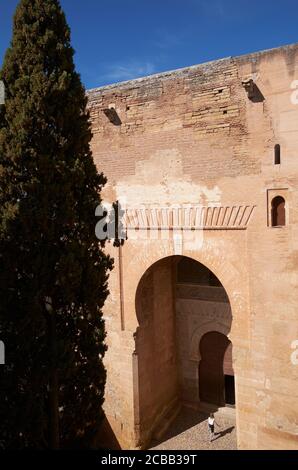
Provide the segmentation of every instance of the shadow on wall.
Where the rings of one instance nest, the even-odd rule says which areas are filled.
[[[182,407],[181,411],[175,420],[165,433],[162,438],[158,439],[153,439],[151,443],[151,448],[161,444],[166,441],[177,436],[182,433],[204,421],[208,418],[208,414],[203,413],[195,410],[191,408]]]
[[[251,101],[254,103],[258,103],[262,102],[266,99],[265,98],[261,91],[254,81],[250,78],[251,79],[246,79],[242,81],[242,84],[246,91],[249,99]]]
[[[94,444],[94,449],[102,449],[117,450],[121,450],[121,447],[108,421],[106,417],[105,417],[96,436],[96,438]]]
[[[260,103],[264,101],[265,99],[265,98],[261,91],[255,83],[254,85],[254,90],[253,95],[251,99],[252,102],[255,103]]]

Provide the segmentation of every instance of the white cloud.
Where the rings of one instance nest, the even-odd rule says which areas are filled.
[[[159,30],[156,34],[156,38],[152,42],[153,45],[163,50],[175,48],[182,45],[183,44],[185,40],[184,35],[185,37],[185,33],[172,33],[168,31],[164,30]]]
[[[143,63],[136,61],[128,61],[127,63],[123,63],[113,64],[106,66],[106,71],[102,76],[105,80],[122,81],[128,80],[136,78],[153,74],[156,70],[154,63],[148,62]]]

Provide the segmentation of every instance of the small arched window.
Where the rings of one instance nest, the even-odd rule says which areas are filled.
[[[274,148],[274,164],[277,165],[281,163],[281,149],[279,144],[276,144]]]
[[[272,226],[274,227],[281,226],[285,226],[286,221],[285,206],[285,200],[282,196],[277,196],[272,199],[271,204],[271,216]]]

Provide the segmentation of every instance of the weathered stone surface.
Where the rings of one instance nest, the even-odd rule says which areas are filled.
[[[146,239],[149,230],[128,229],[128,239],[121,251],[109,245],[109,249],[116,262],[110,281],[111,295],[105,308],[109,349],[106,356],[108,376],[105,408],[110,425],[122,447],[131,448],[148,443],[154,429],[180,396],[181,385],[187,400],[196,393],[198,385],[195,378],[197,364],[192,368],[188,344],[195,321],[202,322],[206,315],[201,303],[197,316],[193,314],[196,302],[210,302],[208,298],[197,300],[191,292],[188,299],[176,297],[173,265],[170,257],[183,255],[198,261],[209,268],[218,278],[224,287],[229,300],[232,320],[227,333],[233,344],[233,357],[236,385],[237,446],[241,449],[298,449],[298,402],[297,398],[298,366],[291,362],[291,343],[298,338],[298,107],[293,97],[298,76],[298,44],[259,53],[217,61],[93,90],[88,95],[94,136],[92,144],[95,161],[109,179],[103,196],[110,202],[118,199],[126,202],[128,209],[137,207],[140,218],[145,206],[200,205],[206,207],[234,207],[229,224],[214,221],[220,211],[211,209],[205,224],[198,224],[188,231],[160,230],[163,223],[158,214],[150,239]],[[286,200],[286,227],[270,227],[271,199],[279,194]],[[215,328],[225,302],[216,302],[216,308],[210,311],[210,329]],[[254,100],[249,98],[244,84],[251,78],[261,94]],[[122,125],[114,125],[102,111],[114,105]],[[245,224],[237,208],[255,208]],[[281,164],[274,165],[274,147],[278,143],[281,147]],[[136,295],[141,279],[145,290],[141,299]],[[179,343],[175,340],[174,332],[179,330],[183,337]],[[152,264],[165,259],[155,270],[149,270]],[[140,327],[140,316],[151,332]],[[145,224],[152,226],[148,218]]]

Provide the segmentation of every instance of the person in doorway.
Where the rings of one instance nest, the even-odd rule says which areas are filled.
[[[213,412],[212,414],[211,412],[208,418],[208,425],[210,436],[210,441],[211,443],[214,437],[214,430],[215,424],[219,427],[218,423],[215,420]]]

